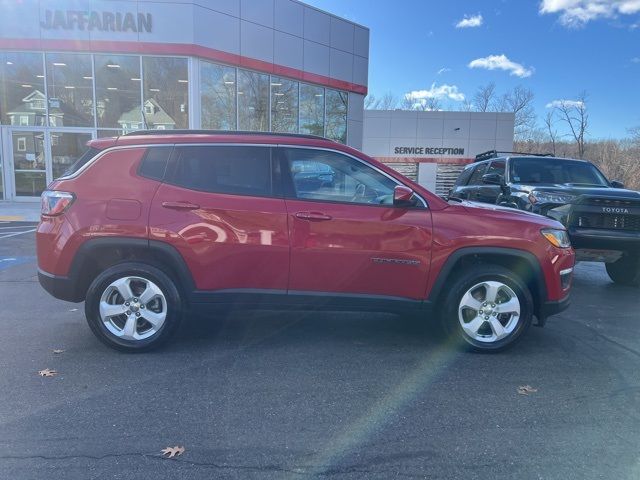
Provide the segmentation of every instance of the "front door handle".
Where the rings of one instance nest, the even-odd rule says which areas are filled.
[[[299,212],[294,215],[300,219],[312,221],[327,221],[332,219],[332,217],[328,215],[318,212]]]
[[[162,207],[170,209],[179,210],[195,210],[200,208],[200,206],[199,205],[188,202],[163,202]]]

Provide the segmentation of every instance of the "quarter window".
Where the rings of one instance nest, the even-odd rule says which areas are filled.
[[[393,193],[396,182],[367,165],[350,157],[329,151],[288,148],[283,150],[292,179],[295,197],[301,199],[377,205],[393,205]]]
[[[176,148],[177,156],[176,170],[173,176],[173,184],[191,189],[218,193],[257,196],[270,196],[272,192],[270,149],[265,147],[190,146]]]

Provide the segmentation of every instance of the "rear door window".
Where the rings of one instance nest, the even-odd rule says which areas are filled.
[[[272,196],[274,192],[271,163],[271,149],[267,147],[243,146],[215,146],[187,146],[175,148],[175,167],[170,182],[179,186],[195,190],[217,193],[252,196]]]

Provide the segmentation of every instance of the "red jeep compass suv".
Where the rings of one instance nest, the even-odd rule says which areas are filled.
[[[567,307],[575,255],[561,223],[527,212],[460,201],[447,202],[357,150],[319,137],[281,134],[186,131],[149,131],[90,142],[88,152],[42,194],[42,217],[36,234],[40,284],[55,297],[74,302],[85,301],[86,318],[96,336],[109,346],[130,351],[148,350],[168,339],[176,330],[184,313],[214,306],[409,312],[439,319],[451,337],[478,350],[498,350],[514,343],[530,326],[534,314],[541,326],[547,317]]]

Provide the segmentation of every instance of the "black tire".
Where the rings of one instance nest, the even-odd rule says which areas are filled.
[[[143,352],[158,348],[173,336],[178,328],[183,316],[183,303],[178,289],[174,282],[162,271],[147,264],[130,262],[118,264],[109,268],[96,277],[88,289],[85,304],[85,315],[90,328],[100,341],[112,348],[126,352]],[[125,277],[139,277],[152,282],[160,289],[165,299],[166,316],[161,327],[148,338],[137,340],[126,340],[118,337],[107,329],[100,315],[100,302],[103,294],[112,282]]]
[[[640,286],[640,254],[630,255],[626,254],[614,263],[605,263],[606,270],[611,280],[616,284],[628,286]]]
[[[452,279],[448,292],[443,297],[438,309],[442,312],[440,319],[443,331],[447,340],[453,342],[457,347],[482,352],[497,352],[513,346],[529,328],[532,322],[534,307],[532,295],[524,282],[511,271],[503,267],[495,265],[476,265],[465,270]],[[476,285],[488,281],[499,282],[509,287],[516,296],[520,304],[520,315],[514,328],[506,337],[489,342],[479,341],[468,335],[462,328],[458,314],[458,309],[464,295]],[[490,328],[488,324],[482,328]]]

